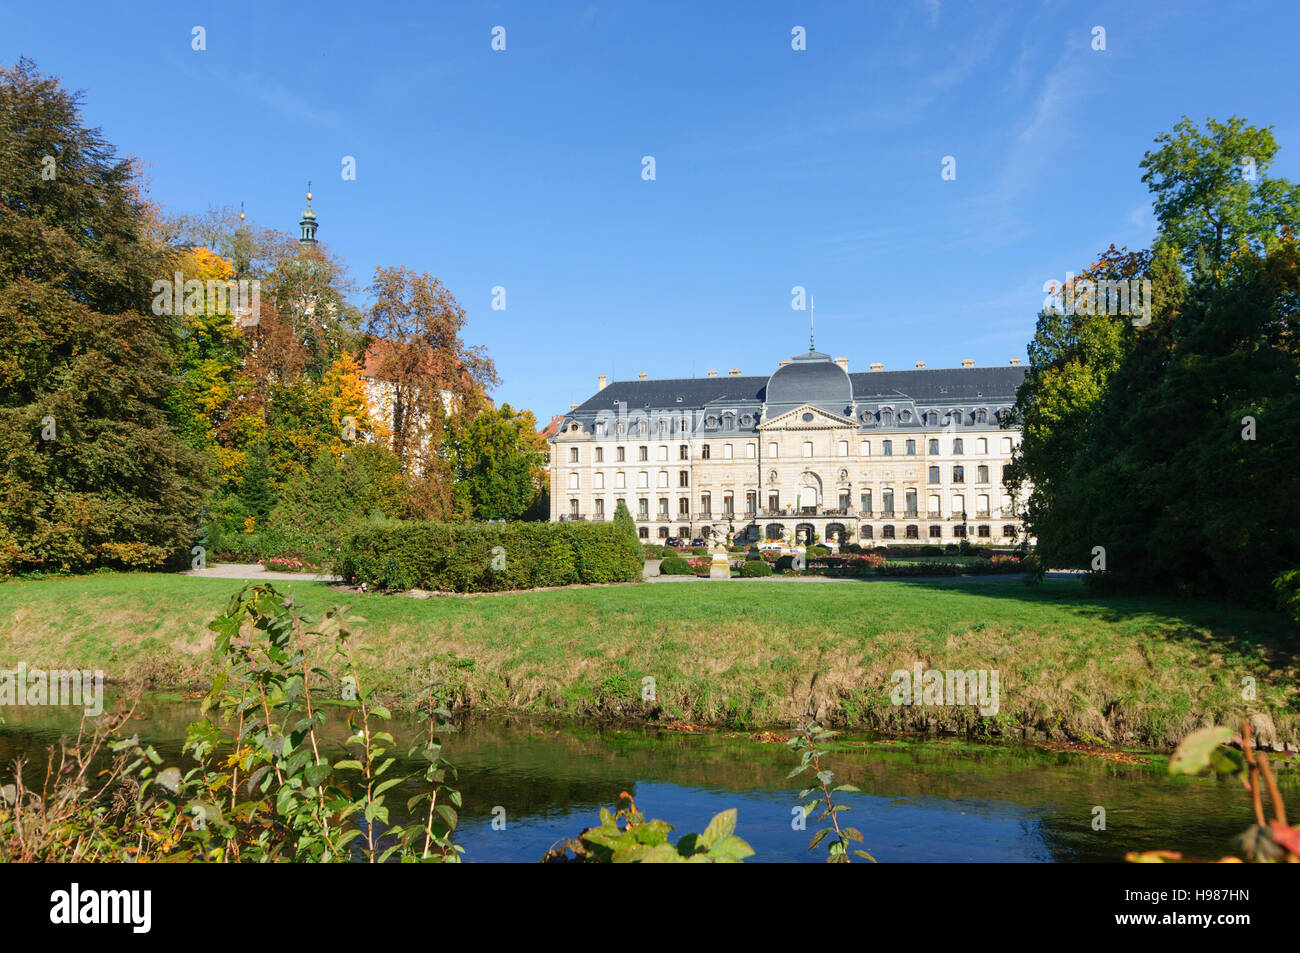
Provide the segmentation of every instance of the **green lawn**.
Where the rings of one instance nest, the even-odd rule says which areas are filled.
[[[1089,597],[1075,581],[1053,581],[1031,589],[1018,580],[980,579],[817,582],[776,579],[636,585],[431,599],[337,592],[320,583],[284,583],[312,613],[338,601],[353,605],[364,675],[372,687],[400,702],[432,672],[455,685],[459,703],[481,710],[643,717],[647,715],[738,726],[780,726],[810,714],[845,727],[903,730],[931,727],[971,728],[981,721],[970,708],[904,707],[890,705],[890,673],[921,661],[926,668],[997,669],[1001,693],[997,727],[1048,729],[1082,739],[1167,747],[1196,725],[1255,713],[1259,731],[1298,741],[1296,639],[1274,615],[1214,604],[1150,598]],[[169,688],[201,687],[211,675],[209,622],[242,583],[156,574],[103,574],[0,584],[0,666],[102,668],[110,680]],[[655,678],[656,705],[641,703],[642,678]],[[1256,679],[1257,701],[1241,700],[1242,677]]]

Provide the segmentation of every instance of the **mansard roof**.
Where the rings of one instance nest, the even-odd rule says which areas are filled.
[[[845,373],[832,362],[829,367],[851,383],[851,401],[871,405],[911,404],[941,406],[1011,404],[1028,368],[1021,366],[969,367]],[[787,398],[780,403],[786,409],[791,392],[785,388],[788,369],[814,365],[792,362],[777,369],[772,376],[739,376],[615,381],[585,401],[565,418],[590,417],[603,411],[614,412],[622,402],[629,412],[648,409],[667,411],[719,408],[749,408],[767,402],[771,381],[776,380],[775,396]],[[815,380],[802,369],[790,374],[796,392],[802,384],[819,389],[833,379],[820,368]],[[825,398],[801,399],[796,403],[827,403]],[[825,362],[814,362],[824,368]]]

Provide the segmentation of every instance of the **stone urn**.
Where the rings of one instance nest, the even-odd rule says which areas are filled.
[[[729,556],[727,552],[724,537],[715,531],[712,535],[712,559],[710,567],[710,579],[731,579]]]

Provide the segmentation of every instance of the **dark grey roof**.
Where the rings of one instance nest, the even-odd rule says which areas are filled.
[[[1011,403],[1027,371],[1026,366],[1004,366],[864,372],[850,373],[856,401],[885,402],[892,398],[909,399],[917,403],[968,403],[975,401],[990,403]]]
[[[752,376],[617,381],[610,384],[567,415],[596,413],[603,410],[614,411],[619,402],[625,402],[629,411],[648,407],[660,409],[692,409],[714,404],[740,405],[761,403],[764,399],[764,391],[768,378]]]
[[[827,355],[810,350],[793,358],[790,362],[779,367],[772,375],[767,385],[766,400],[773,408],[787,408],[807,403],[839,408],[836,412],[843,413],[843,408],[853,400],[853,388],[848,374]]]
[[[1027,370],[1025,366],[950,368],[849,373],[854,401],[870,403],[911,402],[921,404],[1011,404]],[[565,417],[616,410],[618,402],[625,402],[629,411],[649,408],[664,409],[697,409],[712,405],[741,407],[766,402],[769,376],[742,376],[616,381],[594,395]],[[778,373],[796,365],[789,364],[777,369]]]

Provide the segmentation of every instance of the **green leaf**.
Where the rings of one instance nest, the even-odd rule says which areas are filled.
[[[725,839],[734,833],[737,821],[738,810],[733,808],[722,811],[712,819],[700,837],[700,842],[706,849]]]
[[[1196,774],[1210,766],[1211,758],[1214,751],[1231,737],[1231,730],[1224,726],[1215,726],[1196,730],[1188,735],[1177,747],[1170,760],[1168,770],[1170,774]]]

